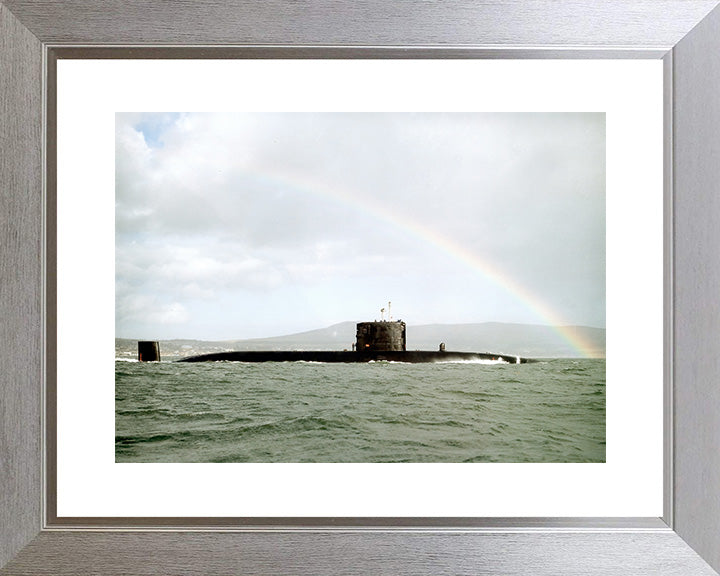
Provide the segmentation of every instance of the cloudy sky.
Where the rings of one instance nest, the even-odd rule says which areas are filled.
[[[338,322],[380,319],[380,309],[392,300],[393,317],[413,324],[493,321],[605,326],[605,114],[471,113],[426,114],[376,113],[262,113],[241,114],[129,113],[116,115],[116,337],[159,339],[179,338],[226,339],[271,336],[324,327]]]

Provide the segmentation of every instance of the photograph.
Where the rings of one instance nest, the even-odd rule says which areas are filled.
[[[606,451],[606,114],[597,112],[119,112],[115,114],[115,463],[605,463]]]

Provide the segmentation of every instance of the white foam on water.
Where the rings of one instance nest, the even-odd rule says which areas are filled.
[[[501,359],[496,360],[484,359],[474,359],[470,360],[440,360],[433,363],[440,364],[482,364],[487,365],[506,364],[510,363],[506,361]]]

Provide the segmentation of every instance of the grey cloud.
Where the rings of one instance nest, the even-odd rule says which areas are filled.
[[[446,253],[456,245],[475,254],[478,260],[497,263],[506,273],[561,306],[565,301],[573,317],[599,323],[604,317],[605,172],[604,114],[193,114],[157,117],[119,114],[116,133],[116,227],[117,283],[122,297],[152,289],[181,304],[214,297],[230,290],[269,290],[293,284],[307,285],[341,278],[386,278],[400,274],[421,278],[460,274],[459,264]],[[137,126],[162,134],[162,146],[149,146]]]

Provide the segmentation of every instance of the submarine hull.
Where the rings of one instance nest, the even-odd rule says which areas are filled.
[[[373,361],[381,361],[415,363],[450,362],[465,361],[495,361],[511,363],[528,363],[530,359],[510,355],[498,354],[443,351],[231,351],[191,356],[177,360],[181,362],[232,361],[241,362],[295,362],[300,361],[330,363],[365,363]]]

